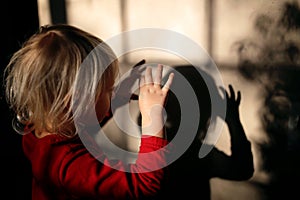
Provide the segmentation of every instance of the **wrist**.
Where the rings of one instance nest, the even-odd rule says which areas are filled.
[[[164,122],[162,114],[161,116],[157,116],[153,117],[152,118],[148,116],[144,117],[142,115],[142,135],[148,135],[160,137],[164,137]]]

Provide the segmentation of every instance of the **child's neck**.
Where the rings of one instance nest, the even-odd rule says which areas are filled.
[[[46,136],[51,135],[51,133],[44,131],[35,131],[34,133],[37,138],[42,138]]]

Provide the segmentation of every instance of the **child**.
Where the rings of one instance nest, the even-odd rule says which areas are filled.
[[[85,119],[83,127],[95,126],[88,122],[89,117],[85,107],[90,102],[77,102],[82,96],[81,92],[90,94],[96,101],[92,99],[97,119],[100,124],[110,110],[110,102],[115,79],[118,73],[118,62],[112,50],[100,39],[74,26],[60,24],[42,27],[40,31],[32,36],[12,57],[7,67],[6,88],[7,99],[11,107],[17,116],[17,122],[14,127],[23,133],[23,149],[31,164],[33,176],[32,185],[32,199],[138,199],[151,197],[157,194],[161,188],[165,178],[165,167],[145,173],[146,169],[167,164],[166,157],[169,152],[165,147],[168,143],[164,138],[163,119],[162,113],[165,100],[173,79],[173,73],[169,78],[165,85],[161,87],[162,66],[158,65],[156,75],[152,77],[152,72],[150,66],[146,70],[145,75],[141,77],[139,103],[142,116],[142,135],[139,155],[135,164],[126,164],[121,162],[109,162],[107,158],[103,161],[112,164],[104,164],[91,155],[80,140],[78,127],[74,121],[76,119]],[[84,60],[98,45],[102,46],[90,64],[84,72],[89,74],[83,74],[86,79],[81,83],[76,82],[82,74],[79,74]],[[114,166],[128,167],[132,173],[116,170]],[[141,154],[159,150],[160,154],[155,152],[146,158],[141,156]],[[104,153],[100,149],[98,157],[105,157]],[[110,63],[106,69],[105,63]],[[20,126],[25,128],[20,130]]]

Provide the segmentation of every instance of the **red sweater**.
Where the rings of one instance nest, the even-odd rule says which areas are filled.
[[[90,154],[78,137],[72,139],[68,139],[58,135],[51,135],[38,139],[31,133],[23,135],[23,147],[25,154],[31,162],[33,175],[32,190],[32,200],[39,200],[84,199],[141,199],[144,197],[150,197],[157,194],[161,189],[164,180],[166,176],[165,168],[150,172],[138,173],[129,173],[117,170],[102,163]],[[122,168],[129,167],[134,172],[144,171],[150,167],[160,166],[166,164],[166,156],[169,151],[165,149],[160,153],[156,153],[146,159],[140,156],[143,153],[151,152],[159,149],[163,147],[167,144],[166,140],[155,137],[146,137],[141,139],[140,151],[135,164],[125,164],[119,161],[112,164]],[[103,152],[99,152],[99,156],[104,156]],[[107,158],[104,162],[109,162]]]

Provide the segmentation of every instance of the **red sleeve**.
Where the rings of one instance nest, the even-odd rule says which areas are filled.
[[[120,161],[112,162],[106,159],[103,161],[106,163],[110,163],[111,167],[95,159],[85,148],[67,153],[60,164],[59,171],[59,181],[60,187],[64,188],[67,192],[76,196],[84,196],[102,199],[140,199],[146,196],[148,197],[156,194],[159,192],[166,177],[166,164],[166,156],[169,151],[164,147],[168,144],[166,140],[156,137],[143,137],[141,140],[140,150],[135,164],[130,164],[126,165]],[[116,169],[116,168],[121,169],[130,168],[131,173]],[[145,171],[154,168],[158,170],[146,172]],[[78,187],[80,184],[80,190]]]

